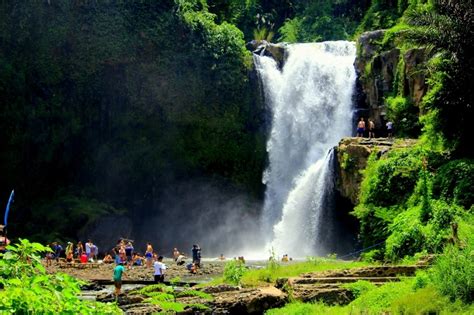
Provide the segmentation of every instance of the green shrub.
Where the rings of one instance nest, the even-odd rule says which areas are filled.
[[[7,314],[122,314],[121,310],[114,304],[80,300],[78,296],[80,292],[80,285],[85,283],[73,277],[63,273],[48,274],[41,262],[40,254],[51,250],[38,243],[31,243],[25,239],[20,239],[19,243],[7,246],[8,252],[0,255],[0,300],[0,314]]]
[[[407,290],[407,292],[391,302],[390,311],[391,314],[462,314],[469,314],[469,310],[464,306],[458,303],[451,304],[447,298],[439,295],[439,294],[433,286],[428,286],[411,292]]]
[[[372,250],[361,254],[361,260],[365,262],[372,263],[383,260],[384,254],[383,255],[383,250],[379,249],[374,249]]]
[[[239,260],[232,260],[228,262],[227,262],[224,268],[224,278],[226,282],[236,285],[240,285],[241,280],[246,271],[246,268],[244,263],[243,263]]]
[[[414,289],[412,290],[416,290],[424,288],[430,283],[430,278],[429,274],[425,271],[418,271],[416,274],[413,284],[412,288]]]
[[[417,137],[420,135],[421,127],[418,117],[419,111],[418,107],[414,105],[405,97],[398,96],[396,97],[389,97],[386,99],[387,109],[387,114],[389,119],[394,122],[395,131],[398,137]]]
[[[411,292],[411,283],[408,281],[402,281],[397,283],[393,282],[388,283],[376,288],[363,292],[358,298],[353,301],[350,305],[356,308],[356,309],[363,310],[370,314],[380,314],[385,312],[389,310],[394,300],[398,299],[404,295],[408,292]]]
[[[372,283],[368,281],[362,280],[360,280],[356,282],[343,285],[343,287],[349,289],[353,294],[355,298],[357,298],[363,294],[367,292],[376,288],[376,286]]]
[[[300,38],[300,33],[302,26],[302,20],[296,17],[295,18],[286,20],[282,27],[278,30],[281,35],[279,41],[294,43],[298,42]]]
[[[474,203],[474,192],[472,188],[474,184],[474,161],[470,159],[464,159],[462,160],[456,160],[448,163],[439,168],[434,179],[433,186],[433,194],[435,197],[442,198],[448,201],[453,201],[468,210]]]
[[[459,299],[466,303],[472,303],[474,299],[474,248],[473,244],[468,244],[465,248],[461,249],[454,246],[448,246],[442,255],[437,258],[434,266],[432,275],[434,284],[439,289],[440,293],[449,297],[451,301]]]
[[[422,230],[422,226],[419,218],[420,216],[420,207],[414,207],[407,210],[397,216],[394,220],[390,227],[390,235],[386,241],[386,256],[392,260],[396,260],[407,255],[413,255],[422,249],[425,239]]]
[[[421,149],[415,147],[406,149],[393,149],[388,154],[383,156],[378,161],[375,152],[369,159],[363,182],[361,185],[360,200],[362,203],[385,207],[403,203],[410,195],[417,182],[421,165],[421,158],[423,154]]]

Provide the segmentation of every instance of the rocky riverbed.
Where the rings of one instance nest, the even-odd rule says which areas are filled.
[[[185,265],[179,266],[171,259],[165,259],[165,263],[167,267],[165,280],[169,280],[178,277],[184,282],[192,282],[192,283],[209,281],[222,275],[226,261],[212,260],[204,260],[200,268],[196,274],[192,274],[186,269]],[[113,271],[115,264],[94,263],[80,264],[75,263],[73,264],[61,263],[57,264],[53,261],[52,265],[47,267],[48,272],[63,272],[86,281],[99,280],[112,280]],[[144,266],[127,266],[123,278],[124,281],[140,281],[153,280],[153,268],[148,268]]]

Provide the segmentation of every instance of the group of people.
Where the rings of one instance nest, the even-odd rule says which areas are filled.
[[[67,262],[72,262],[76,259],[82,263],[92,262],[97,259],[98,255],[98,247],[90,239],[84,244],[79,240],[75,246],[72,242],[68,242],[64,251],[62,245],[57,242],[50,243],[51,252],[46,254],[46,261],[48,266],[51,265],[52,260],[56,260],[58,262],[64,253],[65,258]]]
[[[122,278],[125,272],[125,265],[129,265],[133,264],[134,258],[129,259],[128,252],[133,252],[133,246],[130,241],[126,242],[125,240],[119,240],[116,247],[114,249],[116,266],[113,271],[113,277],[115,288],[115,294],[119,296],[122,284]],[[154,253],[151,243],[147,243],[146,252],[145,254],[146,266],[150,267],[153,266],[154,283],[163,283],[167,267],[163,262],[163,256]],[[201,266],[201,247],[195,243],[192,248],[192,262],[185,267],[192,273],[196,273]],[[172,255],[175,262],[179,265],[184,265],[186,257],[176,248],[174,247]],[[134,253],[134,255],[139,255],[138,253]],[[127,251],[127,248],[132,249]]]
[[[363,117],[361,117],[357,125],[357,137],[364,137],[364,134],[366,130],[366,124]],[[369,139],[371,138],[375,138],[375,131],[376,127],[374,122],[373,120],[369,118],[368,121],[368,126],[367,131],[368,129],[368,135]],[[387,137],[392,139],[393,135],[393,122],[389,121],[386,124]]]
[[[165,271],[167,268],[163,261],[163,256],[155,256],[153,260],[154,260],[153,267],[154,283],[163,283],[164,281]],[[126,261],[119,261],[113,270],[113,278],[115,289],[115,293],[117,297],[120,293],[122,285],[122,278],[125,272],[125,267]]]

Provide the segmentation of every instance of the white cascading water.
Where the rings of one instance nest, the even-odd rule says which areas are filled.
[[[354,43],[343,41],[287,45],[287,58],[281,71],[273,58],[262,56],[255,56],[255,63],[265,91],[265,100],[272,112],[272,123],[271,132],[267,145],[269,165],[263,176],[263,180],[266,185],[266,191],[263,215],[263,227],[267,242],[267,250],[273,249],[277,255],[288,254],[294,257],[322,254],[324,246],[324,235],[320,232],[325,220],[326,207],[330,207],[331,203],[326,201],[328,192],[332,191],[332,167],[333,155],[330,149],[335,146],[342,137],[350,135],[351,129],[352,107],[351,101],[356,77],[355,70],[353,65],[356,51]]]

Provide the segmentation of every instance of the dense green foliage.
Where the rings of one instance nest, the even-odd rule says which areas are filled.
[[[466,187],[466,182],[470,181],[474,175],[472,160],[461,160],[443,164],[444,156],[439,153],[425,149],[420,144],[409,148],[395,149],[379,158],[374,153],[369,160],[368,165],[365,171],[360,194],[360,203],[356,206],[354,213],[361,223],[360,237],[366,247],[385,241],[385,247],[384,254],[386,259],[397,260],[409,255],[424,251],[429,252],[442,252],[444,245],[458,237],[453,230],[453,224],[457,225],[465,220],[465,216],[472,206],[471,189]],[[365,254],[368,260],[374,259],[374,254],[383,254],[378,250],[370,254]],[[454,192],[458,193],[459,197],[454,197]]]
[[[396,261],[422,253],[442,253],[432,273],[414,280],[375,288],[362,282],[351,287],[358,297],[349,307],[329,308],[322,305],[290,304],[283,312],[392,312],[396,313],[469,312],[462,304],[448,304],[446,299],[472,302],[472,225],[474,169],[473,150],[469,136],[472,108],[474,5],[472,0],[303,0],[271,0],[57,1],[2,1],[0,5],[0,90],[1,99],[0,136],[3,145],[0,151],[0,189],[3,202],[13,187],[18,195],[9,223],[11,235],[28,235],[40,241],[74,237],[104,215],[126,215],[138,226],[150,216],[163,214],[170,205],[157,203],[170,185],[201,178],[259,200],[263,194],[261,176],[265,162],[265,115],[245,42],[254,39],[300,42],[357,38],[364,30],[387,29],[373,60],[367,63],[363,77],[374,76],[378,69],[373,61],[387,50],[398,49],[399,54],[392,85],[383,97],[388,119],[395,122],[397,137],[421,137],[420,146],[394,150],[380,157],[373,153],[364,174],[359,204],[353,212],[360,221],[360,239],[365,246],[384,244],[363,256],[369,261],[380,259]],[[0,261],[2,312],[117,312],[116,306],[77,301],[80,282],[63,274],[47,275],[37,259],[45,247],[24,240]],[[303,272],[359,265],[322,260],[312,260],[282,268],[275,260],[261,270],[246,270],[242,264],[231,262],[226,267],[223,281],[250,286],[274,282],[277,277],[296,275]],[[185,306],[175,302],[174,290],[153,286],[144,290],[149,302],[158,304],[166,310],[183,311]],[[406,80],[415,72],[422,73],[429,87],[422,101],[412,99]],[[426,61],[408,73],[405,56],[412,49],[419,49]],[[351,157],[345,156],[343,168],[351,168]],[[199,295],[198,291],[184,291],[189,295]],[[414,305],[413,300],[427,302]]]
[[[115,304],[105,304],[97,302],[80,300],[78,296],[82,282],[64,273],[48,274],[41,262],[40,254],[44,254],[50,249],[38,243],[31,243],[25,239],[21,239],[18,244],[8,246],[8,252],[0,255],[0,301],[0,313],[18,314],[47,313],[111,314],[122,314]]]
[[[406,279],[399,282],[393,282],[378,286],[368,282],[360,281],[346,285],[344,286],[355,293],[356,299],[346,306],[329,306],[322,303],[306,303],[296,302],[288,304],[284,308],[270,310],[266,314],[363,314],[383,314],[385,313],[396,314],[471,314],[474,310],[474,306],[459,300],[450,301],[448,297],[443,295],[440,289],[445,285],[442,280],[438,281],[436,277],[443,277],[436,268],[432,273],[428,274],[421,272],[413,279]],[[472,269],[472,262],[463,261],[464,267],[468,267],[466,263],[470,263]],[[473,292],[471,286],[470,290],[471,298]],[[467,274],[463,280],[468,281]]]
[[[424,121],[427,128],[438,131],[446,141],[446,146],[460,156],[473,156],[473,150],[469,136],[470,124],[474,116],[473,107],[474,99],[470,89],[473,79],[474,63],[471,53],[474,48],[474,2],[470,0],[461,1],[443,0],[433,0],[432,5],[418,10],[409,11],[406,17],[407,22],[412,26],[405,36],[409,42],[429,47],[436,54],[429,66],[430,75],[429,82],[431,90],[425,98],[423,104],[423,109],[436,114]]]
[[[361,27],[365,29],[364,24],[391,27],[380,42],[373,43],[376,55],[366,64],[364,75],[366,79],[382,71],[376,63],[384,53],[393,52],[399,55],[391,88],[383,96],[388,118],[395,122],[397,137],[422,137],[420,144],[410,148],[393,150],[379,158],[376,154],[372,154],[365,171],[360,193],[360,204],[353,210],[361,225],[360,237],[365,247],[381,243],[386,244],[362,256],[369,261],[378,259],[397,260],[420,252],[441,253],[446,244],[457,242],[456,227],[467,219],[465,214],[473,210],[472,186],[474,182],[473,161],[462,157],[472,157],[472,147],[466,122],[472,120],[472,94],[467,86],[472,80],[472,59],[467,51],[472,51],[472,1],[454,1],[435,0],[431,1],[398,1],[398,7],[389,1],[373,1]],[[408,88],[408,80],[421,75],[429,87],[427,94],[420,100],[415,100]],[[410,55],[425,61],[417,65],[413,58],[409,73],[406,63]],[[385,21],[376,17],[389,17]],[[387,10],[380,11],[383,5]],[[377,10],[373,15],[370,10]]]
[[[163,188],[186,178],[206,178],[258,198],[262,192],[261,176],[265,159],[262,111],[258,101],[258,91],[249,80],[250,53],[246,51],[241,30],[228,23],[215,24],[216,18],[201,1],[167,1],[72,2],[68,1],[1,2],[0,7],[0,91],[2,102],[0,137],[3,144],[0,154],[0,190],[3,196],[15,187],[17,194],[17,201],[10,217],[10,234],[31,233],[38,240],[50,240],[58,235],[75,238],[77,232],[69,226],[83,227],[104,213],[124,213],[136,218],[163,211],[155,202],[163,192]]]

